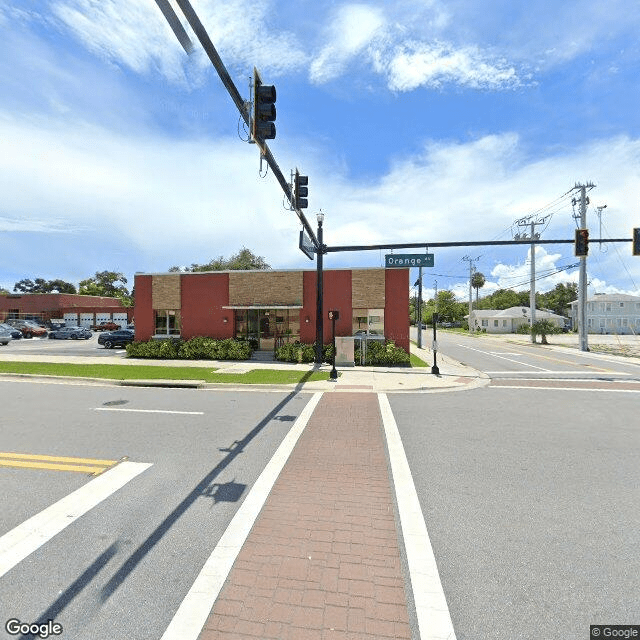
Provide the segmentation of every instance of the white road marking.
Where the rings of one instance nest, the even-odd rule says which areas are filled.
[[[152,465],[148,463],[138,463],[124,461],[24,522],[0,537],[0,578],[25,558],[51,539],[69,525]]]
[[[538,390],[570,391],[596,392],[617,393],[640,393],[640,389],[619,389],[597,388],[576,387],[538,386],[534,386],[498,385],[489,385],[488,388],[493,389],[515,389]]]
[[[228,526],[185,597],[160,640],[197,640],[225,581],[271,490],[323,394],[319,392],[314,394],[297,419],[270,461],[266,466]]]
[[[546,372],[552,371],[551,370],[540,367],[509,358],[504,357],[488,351],[478,349],[461,344],[457,344],[457,346],[465,348],[487,355],[491,356],[521,365],[521,366],[525,366],[540,370]],[[528,354],[523,354],[521,355],[525,356]]]
[[[386,436],[401,525],[407,557],[412,588],[418,621],[420,640],[455,640],[456,636],[437,567],[435,558],[415,487],[400,435],[386,394],[378,394],[379,403]]]
[[[174,414],[183,415],[204,415],[204,412],[198,411],[188,411],[166,410],[144,409],[131,409],[125,408],[103,407],[94,408],[95,411],[112,411],[123,412],[146,413]]]
[[[631,376],[631,373],[619,372],[612,372],[608,371],[604,372],[590,371],[586,371],[582,372],[573,370],[574,371],[560,371],[550,370],[543,373],[545,376],[550,375],[572,375],[576,376],[580,375],[587,376]],[[537,375],[529,371],[509,371],[501,370],[499,371],[485,371],[483,372],[489,375],[507,374],[510,375]],[[575,378],[578,379],[588,379],[586,378]]]

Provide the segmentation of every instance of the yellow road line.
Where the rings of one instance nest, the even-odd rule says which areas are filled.
[[[119,460],[107,460],[73,457],[40,455],[16,453],[4,452],[0,452],[0,467],[11,468],[27,468],[77,472],[85,473],[93,475],[97,475],[103,472],[107,469],[117,464]]]
[[[40,462],[12,461],[1,460],[0,463],[0,467],[21,468],[46,469],[60,471],[70,471],[96,475],[103,472],[108,467],[102,466],[87,466],[56,464]]]
[[[24,459],[40,461],[59,462],[65,462],[81,464],[105,465],[110,466],[116,463],[118,460],[111,460],[95,459],[75,457],[52,456],[35,454],[27,454],[7,452],[0,452],[0,458],[17,459]]]

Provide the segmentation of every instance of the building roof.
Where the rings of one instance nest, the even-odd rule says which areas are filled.
[[[531,310],[527,307],[516,306],[501,310],[473,310],[473,314],[478,318],[530,318],[529,312]],[[536,316],[539,318],[562,318],[564,317],[554,313],[540,309],[536,309]]]
[[[636,302],[640,302],[640,296],[636,296],[627,294],[599,294],[597,293],[593,296],[588,298],[586,302],[618,302],[625,301]],[[578,304],[578,300],[574,300],[576,301],[570,302],[571,306]]]

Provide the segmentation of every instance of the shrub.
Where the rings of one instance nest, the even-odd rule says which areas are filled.
[[[384,343],[377,341],[369,341],[366,348],[364,364],[368,366],[383,365],[381,366],[409,365],[410,361],[410,355],[404,349],[397,347],[393,341],[388,341]],[[355,360],[356,364],[360,364],[361,360],[361,351],[359,347],[355,351]]]
[[[147,342],[135,342],[126,346],[127,356],[134,358],[200,360],[245,360],[250,358],[252,351],[249,342],[230,339],[218,340],[206,337],[196,337],[186,341],[170,339],[164,340],[151,340]]]
[[[316,346],[314,342],[313,344],[296,341],[284,344],[276,350],[275,355],[277,360],[286,362],[303,363],[315,362],[316,352]],[[328,344],[323,346],[323,362],[332,363],[333,351],[333,344]]]

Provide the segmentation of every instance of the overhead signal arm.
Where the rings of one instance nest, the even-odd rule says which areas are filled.
[[[249,130],[252,130],[251,116],[247,104],[242,98],[205,29],[188,0],[176,0],[177,3],[213,65]],[[291,187],[286,180],[266,142],[258,138],[254,140],[259,148],[262,156],[268,164],[290,203],[294,206],[294,202]],[[190,41],[179,20],[167,0],[155,0],[185,51],[190,52],[183,42]],[[320,246],[315,233],[301,210],[294,207],[296,213],[305,230],[316,247]]]

